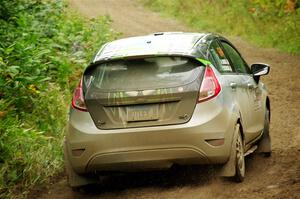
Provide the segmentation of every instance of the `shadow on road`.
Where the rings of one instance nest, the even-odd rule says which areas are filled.
[[[173,194],[180,196],[180,190],[186,190],[182,192],[184,193],[191,190],[190,194],[202,193],[209,194],[213,197],[215,195],[225,191],[230,192],[241,186],[241,184],[234,182],[232,178],[223,178],[219,177],[220,166],[202,165],[197,165],[193,166],[175,166],[168,170],[135,173],[117,174],[101,177],[98,184],[88,186],[78,192],[73,192],[68,186],[65,178],[56,183],[51,187],[47,188],[47,192],[43,187],[30,194],[31,198],[55,198],[59,199],[62,198],[66,199],[73,198],[91,198],[95,199],[102,198],[135,198],[139,196],[154,198],[158,194],[163,195],[167,198],[172,198]],[[242,185],[246,186],[250,183],[257,180],[257,175],[263,173],[269,167],[275,163],[275,160],[278,155],[276,152],[271,158],[263,158],[260,154],[250,155],[246,158],[246,168],[247,176]],[[48,194],[41,194],[46,192]]]
[[[217,177],[217,172],[218,168],[215,166],[202,166],[175,166],[168,170],[134,173],[121,174],[102,177],[101,178],[99,183],[95,185],[91,185],[86,187],[82,190],[85,194],[92,195],[102,194],[112,192],[119,192],[130,189],[145,188],[150,187],[155,188],[166,189],[181,186],[197,186],[206,184]]]
[[[156,190],[166,190],[178,187],[202,187],[214,183],[215,181],[219,181],[223,184],[227,184],[236,183],[232,178],[221,178],[218,174],[220,170],[220,166],[202,165],[197,165],[193,166],[175,166],[168,170],[136,173],[132,173],[113,175],[100,178],[100,182],[94,185],[90,185],[79,191],[78,195],[91,196],[97,196],[99,197],[103,194],[107,195],[111,193],[116,194],[133,189],[139,189],[152,188]],[[257,172],[257,164],[261,164],[261,161],[265,162],[260,155],[251,155],[246,158],[246,165],[248,165],[247,172],[250,173]]]

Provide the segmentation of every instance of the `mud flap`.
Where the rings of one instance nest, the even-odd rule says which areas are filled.
[[[85,177],[78,174],[74,171],[70,163],[66,154],[67,154],[67,149],[65,141],[64,141],[63,145],[64,151],[64,162],[67,174],[69,186],[73,188],[96,183],[97,181],[96,179],[92,178]]]
[[[263,133],[261,140],[259,142],[257,152],[260,153],[271,153],[271,139],[269,133],[269,121],[267,117],[266,120],[267,118],[267,122],[265,122]]]
[[[271,141],[270,134],[269,136],[269,131],[265,132],[264,132],[260,141],[259,142],[257,152],[260,153],[268,153],[272,152]]]
[[[231,150],[230,156],[228,161],[222,166],[220,176],[226,177],[230,177],[235,176],[236,172],[236,142],[235,142],[237,138],[239,132],[239,128],[240,126],[238,123],[235,127],[235,129],[232,141]]]
[[[260,142],[259,143],[257,151],[259,153],[267,153],[271,152],[271,140],[269,134],[267,135],[264,133],[262,137]]]

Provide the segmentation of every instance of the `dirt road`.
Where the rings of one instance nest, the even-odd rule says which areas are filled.
[[[68,188],[65,177],[48,187],[47,191],[36,192],[32,196],[39,198],[132,198],[253,198],[300,198],[300,56],[293,56],[276,52],[275,50],[258,48],[237,38],[232,38],[233,43],[239,48],[246,59],[249,63],[258,62],[263,62],[271,64],[271,74],[263,79],[270,91],[272,109],[271,128],[271,135],[273,143],[273,154],[271,158],[264,158],[258,155],[252,155],[247,159],[246,178],[244,182],[240,184],[215,176],[215,168],[201,166],[174,169],[167,171],[142,174],[134,174],[106,179],[99,185],[92,187],[87,194],[74,193]],[[95,17],[101,15],[110,15],[113,21],[113,28],[123,33],[122,37],[145,34],[162,31],[191,31],[191,29],[171,19],[162,18],[159,14],[147,10],[133,0],[71,0],[71,6],[87,17]]]

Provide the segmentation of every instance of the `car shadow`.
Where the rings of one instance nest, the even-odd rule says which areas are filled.
[[[177,187],[202,187],[208,185],[217,180],[223,184],[229,184],[236,183],[233,178],[228,178],[220,177],[219,173],[221,169],[221,166],[213,165],[195,165],[193,166],[175,166],[168,170],[145,172],[133,173],[129,173],[106,176],[100,178],[100,182],[97,184],[87,186],[80,190],[79,193],[73,193],[77,196],[76,198],[86,197],[88,196],[93,198],[96,196],[97,198],[102,195],[123,193],[124,191],[128,191],[132,189],[140,189],[151,188],[159,190],[166,190],[171,189]],[[258,154],[254,155],[250,154],[246,159],[246,175],[256,173],[258,168],[255,166],[259,162],[264,162],[262,157]]]
[[[132,173],[121,174],[102,177],[101,176],[100,181],[98,184],[86,186],[84,189],[80,190],[81,194],[90,195],[99,195],[114,192],[112,193],[120,192],[131,189],[146,188],[150,188],[169,189],[174,187],[191,186],[198,186],[207,184],[207,183],[219,176],[217,175],[218,167],[216,166],[199,165],[195,166],[175,166],[167,170],[146,172]]]

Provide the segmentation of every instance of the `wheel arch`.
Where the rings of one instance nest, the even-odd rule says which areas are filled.
[[[241,125],[239,126],[242,138],[244,141],[245,137],[243,127],[242,120],[241,122],[241,117],[239,117],[236,122],[236,124],[237,124]]]
[[[233,119],[234,125],[235,125],[239,124],[239,128],[241,133],[242,138],[244,141],[245,136],[243,128],[244,127],[243,123],[244,123],[241,111],[239,104],[235,102],[233,105],[233,110],[232,108],[234,115]]]
[[[245,138],[243,127],[243,123],[242,120],[243,122],[241,114],[239,111],[239,117],[237,119],[236,124],[239,124],[240,133],[241,133],[242,140],[246,139]]]

